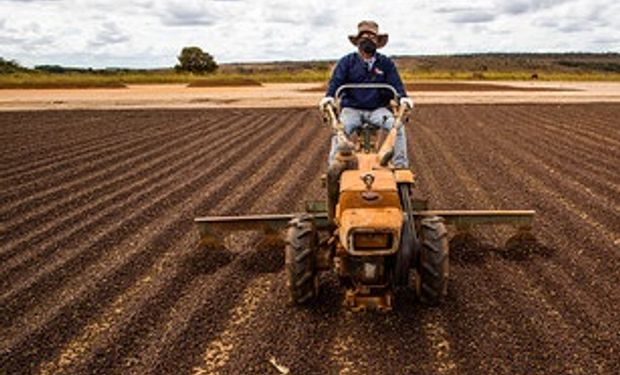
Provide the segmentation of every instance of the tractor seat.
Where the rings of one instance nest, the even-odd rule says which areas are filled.
[[[367,130],[378,130],[379,128],[380,127],[367,123],[363,123],[361,127],[358,128],[358,131],[369,129]]]
[[[368,132],[371,135],[375,135],[380,128],[377,126],[367,123],[363,123],[361,127],[356,128],[355,133],[359,136],[363,134],[364,132]]]

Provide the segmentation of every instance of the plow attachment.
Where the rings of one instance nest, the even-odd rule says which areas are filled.
[[[208,217],[198,217],[193,220],[198,226],[201,237],[202,244],[209,246],[218,246],[221,242],[221,238],[230,232],[239,231],[260,231],[269,236],[278,236],[282,230],[286,228],[288,222],[294,218],[297,214],[266,214],[262,215],[232,216]],[[328,229],[328,222],[327,213],[314,213],[313,216],[317,230],[323,231]]]
[[[208,246],[219,245],[226,234],[236,231],[261,231],[268,236],[278,236],[282,230],[286,228],[289,221],[294,218],[297,214],[266,214],[262,215],[203,217],[193,219],[199,228],[202,243]],[[444,219],[445,224],[455,226],[458,231],[468,231],[472,226],[485,225],[512,225],[521,233],[530,231],[536,211],[530,210],[508,210],[504,211],[484,210],[421,210],[413,212],[414,217],[418,219],[429,217],[438,216]],[[312,211],[307,214],[313,216],[317,231],[325,231],[330,228],[326,211]]]

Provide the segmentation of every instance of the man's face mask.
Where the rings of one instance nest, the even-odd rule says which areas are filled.
[[[377,46],[372,40],[365,38],[363,39],[362,39],[359,45],[360,49],[364,52],[368,54],[373,54],[376,52]]]

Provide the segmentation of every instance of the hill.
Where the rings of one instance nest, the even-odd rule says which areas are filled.
[[[620,73],[620,53],[541,53],[494,53],[490,54],[436,55],[416,56],[392,56],[402,72],[417,73],[448,72],[519,72],[544,73]],[[274,71],[322,70],[330,68],[336,63],[335,59],[325,61],[286,61],[267,63],[244,63],[222,64],[221,69],[226,72],[243,73],[252,73]]]

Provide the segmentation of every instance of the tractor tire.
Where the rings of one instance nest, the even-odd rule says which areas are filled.
[[[443,299],[447,293],[449,274],[449,245],[446,228],[441,217],[430,217],[421,220],[420,226],[421,248],[419,262],[417,271],[419,278],[419,288],[418,295],[422,303],[433,306],[439,304]]]
[[[417,237],[414,217],[412,213],[411,188],[410,184],[398,184],[398,188],[402,209],[406,216],[401,232],[401,236],[399,250],[395,257],[394,270],[394,284],[398,286],[405,286],[410,283],[411,275],[410,270],[415,263],[416,253],[420,246]]]
[[[289,222],[286,236],[285,253],[285,267],[287,279],[287,285],[291,299],[296,304],[305,304],[311,302],[318,294],[319,281],[316,266],[316,255],[318,244],[318,236],[312,216],[307,215],[301,215],[293,219]]]

